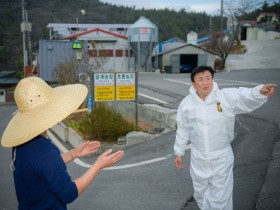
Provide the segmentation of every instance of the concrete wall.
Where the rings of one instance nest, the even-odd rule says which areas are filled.
[[[138,122],[141,123],[145,123],[148,125],[150,125],[155,128],[169,128],[174,129],[175,127],[175,121],[177,110],[175,109],[169,109],[152,104],[143,104],[145,105],[138,104]],[[108,102],[109,105],[118,112],[122,114],[125,117],[127,117],[131,119],[136,119],[136,110],[135,104],[134,102],[126,101],[116,101],[114,102]]]
[[[165,129],[162,133],[152,134],[142,132],[138,132],[134,131],[129,133],[125,136],[121,137],[118,139],[116,144],[102,142],[101,147],[98,151],[97,154],[101,153],[107,149],[111,149],[111,148],[116,150],[123,149],[127,146],[130,146],[152,140],[153,139],[160,136],[161,134],[166,133],[170,131],[170,129]],[[50,129],[49,129],[47,133],[49,137],[53,140],[57,140],[69,143],[72,147],[76,148],[77,147],[84,142],[86,141],[78,135],[72,128],[66,128],[65,130],[65,126],[63,123],[59,123]]]
[[[85,141],[84,140],[84,139],[77,134],[72,128],[68,127],[64,124],[60,122],[51,128],[50,131],[53,133],[55,133],[55,136],[59,139],[64,142],[69,142],[73,147],[77,147],[78,146]]]
[[[247,27],[247,40],[269,40],[277,38],[275,37],[280,37],[280,33],[279,32],[271,31],[267,31],[259,28],[253,27]]]

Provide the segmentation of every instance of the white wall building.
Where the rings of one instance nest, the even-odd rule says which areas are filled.
[[[81,41],[88,41],[88,53],[90,62],[94,67],[94,63],[101,60],[105,60],[99,70],[101,71],[112,72],[123,72],[134,71],[133,67],[135,63],[135,59],[129,49],[128,41],[128,37],[98,28],[93,29],[76,34],[66,37],[66,39]],[[93,41],[95,46],[92,48],[90,41]]]
[[[192,31],[188,33],[187,36],[187,44],[197,45],[197,41],[198,37],[197,33],[196,33]]]

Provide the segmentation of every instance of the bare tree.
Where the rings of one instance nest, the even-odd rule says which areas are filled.
[[[59,64],[58,64],[53,73],[53,76],[56,80],[57,81],[62,84],[73,84],[78,82],[85,83],[89,82],[87,78],[90,78],[91,72],[99,72],[104,69],[103,68],[103,67],[108,60],[108,51],[103,48],[99,46],[99,48],[97,47],[95,42],[94,41],[90,41],[90,47],[85,51],[81,49],[79,52],[80,56],[81,55],[80,59],[77,59],[77,51],[71,55],[68,59],[66,59]],[[85,79],[82,79],[78,77],[80,76],[84,76],[87,75]],[[87,56],[84,55],[87,54]],[[82,73],[82,75],[79,74]]]
[[[264,2],[260,0],[229,0],[223,2],[223,7],[224,11],[222,12],[227,20],[227,29],[225,32],[221,31],[219,35],[215,34],[212,34],[212,39],[207,47],[209,48],[216,53],[217,53],[221,60],[221,64],[220,69],[224,69],[226,65],[226,61],[234,46],[237,45],[241,45],[240,38],[240,24],[242,20],[248,20],[251,11],[255,11]],[[220,20],[224,22],[224,18]]]
[[[78,73],[77,64],[75,61],[75,59],[70,59],[68,60],[60,63],[55,69],[53,73],[53,77],[60,83],[64,85],[67,84],[74,84],[78,82]]]
[[[232,36],[234,36],[236,41],[240,41],[240,24],[242,20],[247,20],[251,19],[250,13],[256,10],[262,5],[263,1],[261,0],[240,0],[238,1],[230,0],[224,2],[224,7],[225,11],[224,14],[225,14],[228,21],[228,29]]]
[[[212,47],[211,47],[214,52],[217,53],[221,60],[219,68],[222,70],[225,68],[226,61],[228,57],[228,56],[232,50],[233,46],[234,46],[235,40],[234,36],[227,36],[226,38],[222,37],[218,38],[214,38],[211,43]]]

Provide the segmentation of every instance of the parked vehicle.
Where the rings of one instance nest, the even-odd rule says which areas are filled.
[[[180,67],[180,72],[183,73],[191,73],[192,70],[191,65],[187,64],[182,64]]]

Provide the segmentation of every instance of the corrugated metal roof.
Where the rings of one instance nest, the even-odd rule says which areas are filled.
[[[208,36],[207,36],[197,39],[197,43],[200,43],[201,42],[210,40],[210,37]]]
[[[186,43],[186,41],[178,37],[174,37],[170,39],[162,42],[158,44],[164,44],[172,42],[181,42]]]
[[[132,28],[140,28],[144,27],[149,28],[157,28],[157,26],[148,19],[146,18],[147,17],[141,16],[139,20],[134,23],[134,24],[130,26],[130,30]]]
[[[217,55],[215,52],[212,52],[208,50],[203,48],[196,45],[190,44],[184,44],[186,45],[179,46],[175,48],[168,50],[158,54],[152,56],[157,56],[165,54],[176,50],[181,48],[191,46],[197,48],[198,48],[209,53]]]
[[[20,81],[15,77],[15,73],[17,72],[12,71],[8,72],[9,71],[5,72],[0,72],[0,85],[7,85],[12,84],[16,84]]]
[[[127,35],[127,32],[128,28],[133,24],[85,24],[75,23],[71,24],[63,23],[49,23],[47,26],[47,28],[51,29],[56,32],[63,37],[67,37],[73,35],[74,32],[75,34],[80,31],[72,30],[73,29],[78,29],[83,32],[97,28],[101,28],[104,30],[106,30],[112,32],[119,32],[121,31],[123,33],[120,35]],[[125,30],[121,30],[122,29],[123,29]]]
[[[50,23],[46,26],[49,28],[73,28],[77,27],[77,25],[82,28],[114,28],[128,28],[133,24],[85,24],[75,23],[71,24],[65,23]]]
[[[71,39],[77,37],[93,32],[98,31],[109,34],[113,36],[119,37],[124,39],[128,39],[128,37],[126,36],[124,36],[108,31],[98,28],[94,28],[96,29],[87,30],[87,31],[76,34],[66,37],[67,39]]]

